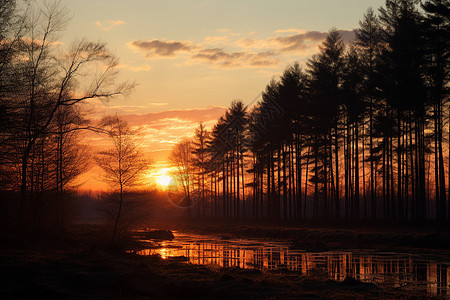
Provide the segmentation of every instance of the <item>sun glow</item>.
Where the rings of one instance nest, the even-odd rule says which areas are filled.
[[[150,176],[159,187],[165,189],[168,187],[172,179],[172,177],[168,174],[171,174],[172,170],[171,168],[162,168],[152,172],[152,174]]]
[[[165,174],[161,174],[156,178],[156,182],[161,186],[163,187],[167,187],[169,184],[172,178],[169,175]]]

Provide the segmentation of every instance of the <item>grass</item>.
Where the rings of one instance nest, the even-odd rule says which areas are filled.
[[[422,293],[415,294],[399,289],[386,290],[374,285],[349,278],[342,282],[328,280],[319,272],[313,276],[305,277],[298,273],[285,270],[269,271],[247,270],[235,268],[215,268],[162,259],[158,256],[143,257],[124,251],[137,246],[136,241],[124,235],[115,245],[108,244],[109,233],[104,226],[75,226],[58,238],[22,239],[3,238],[2,257],[0,264],[0,299],[39,299],[49,298],[72,299],[203,299],[308,299],[332,298],[336,299],[423,298],[428,296]]]

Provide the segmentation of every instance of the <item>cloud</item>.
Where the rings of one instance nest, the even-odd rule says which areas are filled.
[[[280,61],[275,58],[275,53],[270,51],[256,53],[254,52],[247,52],[243,51],[227,53],[224,49],[220,48],[211,48],[209,49],[202,49],[196,54],[192,56],[192,59],[212,64],[221,67],[268,67],[277,65]]]
[[[326,38],[327,33],[316,31],[307,31],[309,32],[301,33],[284,37],[278,37],[271,39],[276,43],[278,43],[281,48],[280,51],[285,52],[302,51],[312,46],[307,42],[318,42]]]
[[[316,44],[326,39],[328,32],[310,31],[300,33],[284,37],[278,37],[271,39],[275,42],[278,43],[281,47],[280,51],[284,52],[303,51],[307,49],[311,48],[312,44]],[[355,36],[353,31],[343,30],[339,30],[343,37],[344,42],[347,43],[351,42]]]
[[[110,114],[117,114],[122,115],[129,114],[133,114],[137,112],[150,111],[154,110],[156,107],[161,108],[170,104],[164,99],[154,99],[154,102],[149,101],[141,105],[124,104],[120,105],[115,105],[111,102],[105,103],[98,99],[92,99],[84,103],[85,109],[90,112],[94,114],[100,118],[103,116]]]
[[[183,41],[166,41],[155,39],[153,40],[137,41],[133,41],[128,44],[130,48],[135,49],[139,51],[144,52],[147,58],[158,57],[174,57],[177,53],[182,52],[190,52],[197,47],[189,42]]]
[[[227,36],[206,36],[204,39],[204,43],[206,44],[213,45],[226,43],[229,41],[229,37]]]
[[[132,66],[125,64],[119,64],[118,67],[119,68],[135,72],[145,71],[149,71],[151,68],[150,66],[146,64],[137,66]]]
[[[237,46],[247,49],[268,49],[276,53],[295,52],[301,54],[307,54],[315,49],[319,43],[326,39],[328,32],[312,31],[307,31],[305,30],[292,28],[292,29],[277,30],[276,33],[297,33],[285,36],[271,37],[264,39],[246,38],[236,41]],[[343,37],[344,42],[347,43],[351,42],[355,36],[353,31],[345,30],[339,30]]]
[[[185,109],[171,110],[153,113],[139,114],[126,114],[119,116],[125,120],[142,135],[146,142],[146,150],[152,152],[172,149],[173,145],[180,141],[184,137],[191,137],[199,123],[203,122],[207,127],[211,127],[217,120],[226,111],[226,107],[212,106],[211,107],[201,108]]]
[[[240,47],[247,48],[256,48],[260,49],[262,48],[266,48],[271,45],[266,41],[268,40],[261,40],[249,38],[246,38],[236,41],[236,45]]]
[[[153,106],[166,106],[170,104],[166,102],[150,102],[152,103],[148,103],[148,105]]]
[[[183,41],[164,41],[155,39],[147,41],[134,41],[129,43],[129,47],[145,53],[147,58],[168,57],[173,57],[182,52],[192,52],[191,60],[205,62],[220,67],[269,67],[278,65],[279,60],[275,58],[276,54],[271,51],[256,52],[244,51],[228,52],[222,48],[206,48],[200,44],[195,44]],[[226,44],[228,40],[228,36],[207,36],[204,40],[204,44],[208,44],[212,45],[219,44]]]
[[[130,114],[122,115],[123,118],[130,122],[131,125],[150,124],[154,124],[162,120],[171,119],[175,119],[187,121],[196,123],[201,122],[206,122],[212,120],[216,120],[225,112],[226,108],[218,106],[211,106],[204,108],[181,109],[175,110],[171,110],[159,112],[142,114]]]
[[[130,113],[126,114],[119,114],[120,118],[127,121],[133,129],[136,129],[139,134],[139,138],[142,142],[144,148],[144,152],[150,153],[154,160],[162,160],[167,159],[167,155],[175,144],[180,141],[183,137],[191,137],[199,123],[203,122],[207,128],[211,128],[215,124],[219,117],[225,113],[226,107],[212,106],[211,107],[187,109],[169,110],[160,112],[141,114]],[[106,137],[92,132],[85,132],[85,143],[91,146],[94,152],[110,146],[110,142]],[[158,153],[156,158],[154,153]]]
[[[156,169],[167,167],[168,156],[175,144],[185,137],[192,137],[199,122],[203,122],[207,128],[210,128],[216,123],[217,119],[225,113],[226,107],[211,106],[210,107],[200,108],[169,110],[155,113],[137,114],[120,114],[119,116],[130,124],[130,126],[138,132],[137,139],[142,146],[143,153],[151,158],[156,163],[152,166]],[[86,131],[84,134],[84,143],[89,146],[92,153],[111,147],[111,143],[105,135],[100,135],[91,131]],[[99,179],[99,170],[93,169],[80,179],[83,188],[102,189],[107,189]],[[165,103],[152,102],[147,104],[152,105],[165,104]]]
[[[288,29],[281,29],[274,31],[277,33],[293,33],[291,32],[298,33],[305,33],[306,31],[307,30],[292,28]]]
[[[348,43],[352,42],[355,38],[355,31],[353,30],[340,30],[338,31],[342,34],[344,42],[347,43]]]
[[[215,31],[228,33],[226,35],[206,36],[202,43],[194,43],[187,41],[166,41],[157,39],[147,40],[133,41],[127,44],[131,48],[144,53],[147,58],[168,58],[175,57],[177,54],[189,52],[191,61],[207,63],[215,67],[226,68],[246,67],[261,68],[276,67],[280,62],[280,56],[286,53],[294,53],[302,55],[307,55],[317,49],[318,44],[324,40],[328,34],[327,32],[313,31],[292,28],[277,30],[276,33],[294,33],[294,34],[283,36],[274,36],[263,39],[248,37],[240,39],[233,38],[233,34],[224,29]],[[344,42],[350,42],[354,37],[354,32],[347,30],[339,30],[343,36]],[[228,49],[233,46],[232,50]]]
[[[126,22],[122,20],[107,20],[106,22],[105,20],[103,24],[101,21],[98,21],[94,24],[97,25],[101,30],[105,31],[109,31],[114,27],[120,25],[126,24]]]

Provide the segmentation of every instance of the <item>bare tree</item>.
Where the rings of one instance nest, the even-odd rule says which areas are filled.
[[[27,34],[19,40],[20,51],[16,56],[15,64],[20,72],[16,75],[21,84],[21,89],[12,93],[9,97],[15,105],[14,110],[17,122],[13,134],[20,145],[20,171],[21,211],[26,198],[26,193],[29,188],[28,183],[28,171],[30,156],[39,140],[49,132],[49,128],[60,110],[65,107],[74,106],[83,101],[94,98],[107,99],[115,95],[121,94],[132,86],[128,84],[117,85],[113,84],[116,74],[117,58],[107,50],[105,44],[83,40],[74,43],[68,50],[59,49],[63,47],[58,41],[58,34],[66,27],[68,12],[59,2],[47,4],[42,8],[30,9],[30,13],[27,19]],[[82,89],[81,80],[86,88]]]
[[[136,137],[135,133],[129,126],[127,122],[122,120],[117,116],[108,116],[101,120],[101,126],[108,132],[108,136],[114,147],[107,150],[99,152],[95,158],[96,162],[103,171],[105,181],[115,190],[119,192],[119,206],[116,217],[114,227],[112,238],[112,242],[114,242],[122,210],[125,191],[130,188],[141,184],[141,177],[143,173],[148,167],[149,163],[143,156],[136,141]]]
[[[175,180],[177,184],[181,185],[184,194],[184,198],[179,202],[186,200],[183,206],[187,207],[189,216],[193,215],[192,214],[191,207],[192,206],[191,191],[194,171],[193,164],[193,159],[192,154],[193,150],[192,143],[190,139],[185,138],[175,146],[169,156],[169,160],[176,169],[176,173]]]

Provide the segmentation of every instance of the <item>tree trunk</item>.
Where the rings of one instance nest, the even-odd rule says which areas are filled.
[[[120,184],[120,198],[119,207],[117,215],[115,222],[113,233],[111,241],[111,243],[113,243],[115,239],[117,230],[120,217],[122,208],[123,198],[123,186],[121,182]]]

